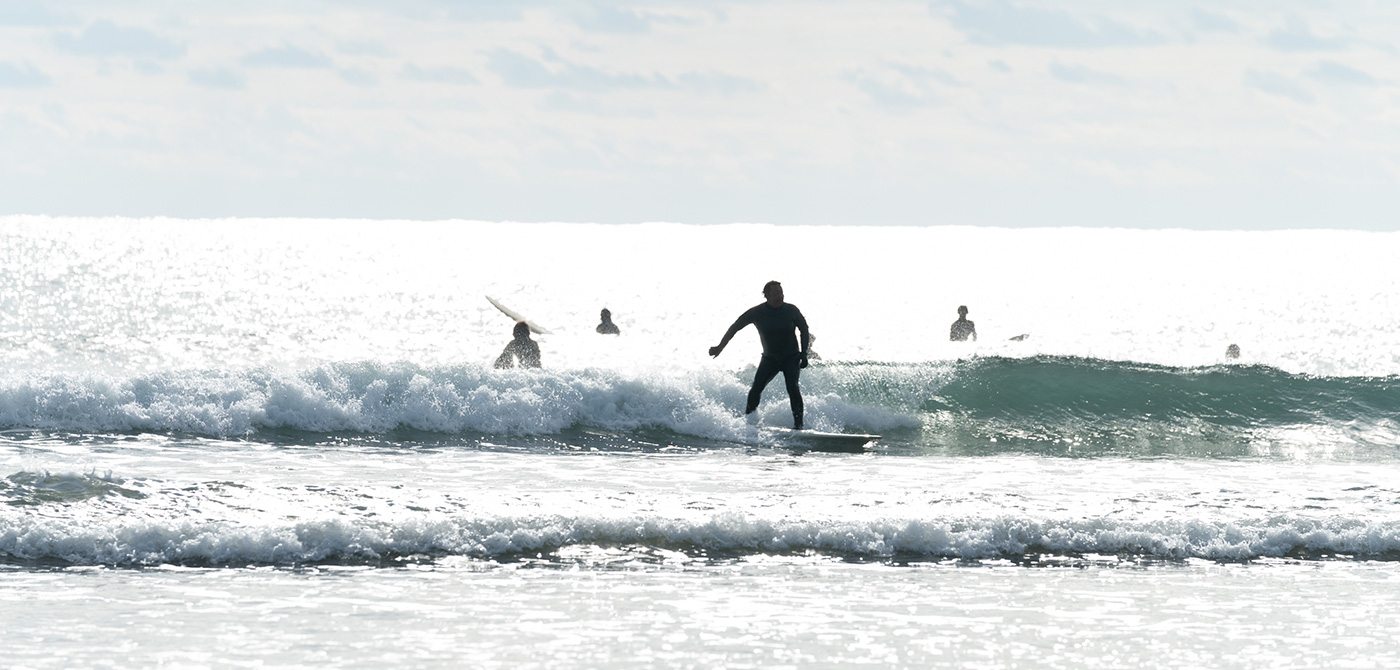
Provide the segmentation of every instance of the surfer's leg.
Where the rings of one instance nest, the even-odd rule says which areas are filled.
[[[804,405],[799,386],[800,367],[798,358],[794,357],[783,369],[784,378],[794,419],[794,428],[798,430],[803,429]]]
[[[755,411],[759,404],[763,390],[781,370],[781,366],[771,358],[765,356],[761,360],[756,372],[753,384],[748,395],[745,414],[749,414]]]

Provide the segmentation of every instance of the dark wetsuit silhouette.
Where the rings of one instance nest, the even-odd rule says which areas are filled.
[[[620,334],[620,329],[611,321],[611,312],[607,309],[601,310],[601,322],[595,329],[598,334]]]
[[[510,368],[515,366],[515,359],[518,358],[520,367],[535,368],[542,368],[540,351],[537,343],[527,337],[513,339],[505,348],[493,365],[497,368]]]
[[[958,320],[953,323],[950,329],[950,341],[965,341],[970,338],[976,341],[976,334],[974,322],[969,320],[964,316],[960,316]]]
[[[519,367],[534,368],[542,368],[540,350],[538,344],[529,337],[529,327],[523,322],[518,322],[514,330],[514,339],[506,345],[502,353],[494,363],[494,368],[511,368],[515,366],[515,359],[519,359]]]
[[[779,372],[783,373],[796,428],[802,429],[804,406],[798,382],[800,368],[805,367],[809,342],[808,325],[797,306],[785,303],[775,307],[766,302],[745,311],[727,331],[718,349],[722,349],[737,331],[752,323],[758,331],[764,350],[747,398],[745,414],[752,413],[758,407],[763,389]],[[800,347],[794,329],[801,333]]]

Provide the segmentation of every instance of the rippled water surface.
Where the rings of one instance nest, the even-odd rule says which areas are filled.
[[[8,216],[0,225],[0,653],[16,667],[188,666],[487,667],[1395,667],[1400,596],[1400,328],[1395,301],[1400,235],[1324,231],[1233,233],[1064,229],[1037,230],[283,221],[59,220]],[[775,277],[811,322],[822,360],[802,373],[809,427],[884,436],[863,453],[814,452],[769,429],[791,420],[781,383],[768,389],[753,425],[739,416],[759,352],[756,335],[745,330],[717,360],[704,352]],[[513,325],[484,296],[492,296],[541,324],[542,371],[491,368]],[[979,341],[945,342],[957,305],[969,305]],[[754,267],[752,250],[787,245],[796,234],[804,252]],[[593,333],[602,306],[612,310],[622,336]],[[526,234],[531,254],[501,253]]]

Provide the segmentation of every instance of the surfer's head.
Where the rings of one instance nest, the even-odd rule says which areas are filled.
[[[513,331],[514,338],[528,338],[530,332],[529,325],[524,321],[520,321],[515,324]]]
[[[601,311],[600,316],[603,321],[609,321],[611,317],[611,313],[609,309],[603,308]]]
[[[968,312],[968,308],[965,306],[958,306],[957,311],[960,317],[965,317]]]
[[[770,305],[777,306],[782,304],[784,299],[784,295],[782,287],[778,281],[770,281],[763,287],[763,294]]]

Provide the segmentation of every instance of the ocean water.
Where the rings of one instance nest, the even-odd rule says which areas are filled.
[[[1400,233],[646,225],[280,220],[58,219],[14,216],[0,218],[0,649],[6,667],[594,667],[1391,668],[1400,662],[1400,286]],[[782,383],[770,385],[754,425],[739,416],[760,349],[750,328],[714,360],[705,352],[773,278],[809,319],[821,360],[802,373],[809,428],[883,435],[866,453],[823,453],[783,445],[763,428],[791,422]],[[493,370],[513,323],[485,300],[490,295],[541,325],[542,370]],[[946,341],[958,305],[968,305],[978,341]],[[601,308],[610,308],[622,336],[594,334]]]

